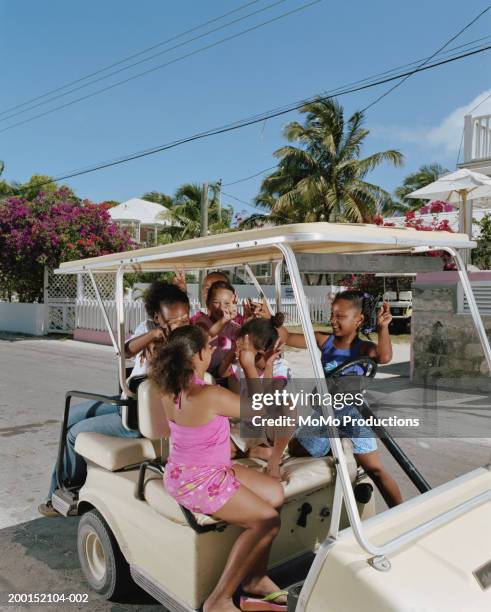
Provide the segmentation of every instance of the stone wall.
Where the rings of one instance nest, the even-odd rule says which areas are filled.
[[[428,275],[419,275],[412,287],[413,307],[411,326],[411,377],[415,382],[440,378],[452,379],[467,377],[478,377],[489,372],[482,347],[470,314],[458,313],[457,291],[459,283],[457,274],[446,273],[450,275],[445,279],[436,279],[432,282]],[[491,340],[491,315],[481,317],[488,335]]]

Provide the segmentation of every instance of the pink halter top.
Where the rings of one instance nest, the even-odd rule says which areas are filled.
[[[171,448],[168,460],[176,464],[199,466],[216,466],[231,465],[230,438],[230,427],[228,417],[217,415],[212,419],[202,426],[186,426],[180,425],[173,421],[169,420],[171,435]],[[199,385],[206,385],[205,381],[195,377],[192,382]],[[178,408],[181,409],[181,392],[177,398]]]

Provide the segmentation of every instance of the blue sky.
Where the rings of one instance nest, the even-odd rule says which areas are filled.
[[[386,0],[339,2],[325,1],[233,40],[183,60],[124,85],[0,134],[0,158],[6,163],[5,179],[25,180],[33,173],[55,175],[173,140],[315,94],[429,55],[486,6],[486,2],[464,3],[452,0],[397,2]],[[0,111],[27,100],[159,42],[244,4],[246,0],[231,0],[163,2],[159,0],[113,0],[81,2],[18,0],[0,3],[0,51],[3,62]],[[369,179],[392,191],[405,175],[424,163],[437,161],[452,170],[455,166],[465,111],[491,91],[491,56],[489,52],[415,76],[367,113],[366,125],[371,131],[364,154],[389,148],[399,149],[406,157],[403,169],[379,168]],[[294,113],[283,117],[68,181],[80,196],[97,201],[108,199],[124,200],[154,190],[172,193],[183,182],[223,179],[224,184],[274,165],[273,151],[284,143],[281,126],[299,116]],[[188,52],[304,4],[309,0],[287,0],[260,14],[77,93],[77,97]],[[347,115],[363,107],[389,86],[384,86],[340,98]],[[490,35],[491,11],[453,45]],[[260,182],[259,178],[224,189],[242,200],[252,201]],[[75,94],[0,124],[0,129],[76,97]],[[261,0],[234,16],[238,17],[271,4],[275,0]],[[479,114],[491,113],[491,99],[480,107]],[[224,197],[224,203],[233,203],[237,210],[251,210]]]

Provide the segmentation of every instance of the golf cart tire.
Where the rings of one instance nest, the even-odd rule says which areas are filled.
[[[84,575],[91,588],[108,600],[120,597],[128,591],[133,583],[128,565],[111,530],[102,516],[97,510],[91,510],[81,517],[78,528],[77,547],[80,564]]]

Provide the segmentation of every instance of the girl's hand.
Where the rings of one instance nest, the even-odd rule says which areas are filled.
[[[248,298],[243,301],[243,310],[244,320],[248,320],[253,317],[253,313],[254,313],[251,300]]]
[[[268,308],[267,303],[264,297],[261,303],[254,302],[250,299],[244,301],[244,315],[247,320],[255,318],[271,318],[271,314]]]
[[[392,320],[392,316],[390,311],[390,307],[388,301],[384,301],[378,313],[377,318],[377,328],[382,329],[387,328]]]
[[[175,269],[173,278],[171,283],[175,285],[185,293],[187,293],[187,285],[184,270],[180,269]]]
[[[266,368],[273,365],[275,361],[281,354],[284,344],[279,338],[272,349],[266,352],[264,355],[265,364]]]
[[[247,333],[243,338],[238,339],[236,347],[237,347],[239,362],[241,366],[245,371],[249,368],[255,368],[255,361],[257,352],[252,343]]]
[[[235,309],[235,313],[233,308],[222,308],[224,309],[220,309],[220,320],[226,323],[234,319],[236,315],[236,311]]]
[[[164,340],[166,340],[168,336],[168,329],[164,329],[161,327],[157,327],[151,331],[152,335],[152,342]]]

